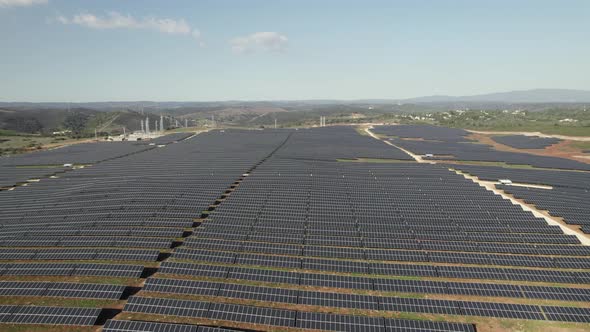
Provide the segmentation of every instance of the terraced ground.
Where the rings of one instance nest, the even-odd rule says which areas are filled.
[[[368,331],[590,331],[590,250],[583,229],[590,222],[579,207],[590,180],[583,164],[553,157],[544,173],[494,167],[420,163],[401,150],[346,126],[291,130],[228,130],[161,138],[156,145],[129,142],[79,145],[73,151],[50,151],[1,160],[0,225],[0,330],[5,331]],[[493,182],[508,175],[525,183],[543,184],[559,189],[560,204],[547,204],[556,197],[538,194],[525,200],[560,217],[545,219],[486,189],[459,172],[470,173]],[[419,155],[426,149],[436,157],[470,144],[460,132],[431,127],[371,129],[394,136],[395,129],[412,138],[403,148]],[[508,163],[527,161],[526,155],[513,156],[480,149],[470,154]],[[518,196],[531,188],[497,186],[502,195]],[[58,168],[62,163],[74,163],[84,168]],[[537,168],[545,160],[530,158]],[[574,191],[582,198],[567,200]],[[564,171],[572,164],[577,172]]]

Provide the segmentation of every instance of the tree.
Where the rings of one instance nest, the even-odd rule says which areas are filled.
[[[71,136],[77,138],[81,137],[81,133],[86,127],[88,120],[88,116],[83,113],[77,112],[69,114],[64,120],[63,125],[66,129],[71,130]]]
[[[31,119],[25,119],[22,125],[22,131],[24,132],[31,133],[35,133],[39,132],[43,129],[43,125],[40,122],[40,121],[34,118],[29,118]]]

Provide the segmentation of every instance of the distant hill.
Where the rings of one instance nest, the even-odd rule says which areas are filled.
[[[137,130],[143,117],[150,116],[152,123],[162,115],[166,116],[165,124],[173,125],[177,119],[182,123],[187,119],[194,125],[208,125],[214,117],[216,122],[228,125],[251,126],[272,126],[275,121],[299,125],[317,120],[320,115],[338,117],[346,120],[354,114],[370,115],[410,112],[435,112],[462,109],[486,109],[490,110],[523,109],[530,111],[539,111],[563,108],[581,108],[590,103],[590,91],[561,89],[535,89],[466,96],[428,96],[404,99],[308,100],[252,101],[209,101],[205,102],[185,101],[166,101],[162,102],[148,101],[68,103],[66,102],[38,103],[18,102],[0,102],[0,129],[22,132],[45,133],[59,130],[69,110],[84,113],[90,118],[87,131],[94,133],[94,128],[112,133],[119,131],[124,127],[128,130]]]
[[[158,112],[164,110],[180,110],[180,113],[188,114],[196,108],[213,110],[230,109],[254,110],[254,113],[260,113],[255,108],[287,108],[339,104],[368,104],[435,103],[471,102],[512,103],[590,103],[590,90],[556,89],[534,89],[465,96],[448,96],[442,95],[426,96],[404,99],[387,98],[381,99],[330,100],[287,100],[265,101],[236,101],[232,100],[199,102],[195,101],[134,101],[112,102],[85,102],[81,103],[47,102],[34,103],[24,102],[0,102],[0,107],[27,109],[48,109],[83,108],[106,111],[126,109],[138,111],[142,110]]]
[[[505,92],[466,96],[428,96],[401,100],[401,102],[408,103],[438,103],[461,102],[483,102],[506,103],[577,103],[590,102],[590,91],[582,90],[556,89],[534,89],[532,90],[526,90]]]
[[[100,131],[107,132],[122,131],[123,126],[128,130],[136,130],[140,129],[140,121],[145,119],[147,115],[143,115],[137,112],[128,110],[112,111],[99,111],[86,108],[56,109],[34,108],[30,105],[28,105],[33,108],[20,108],[0,107],[0,129],[5,130],[23,133],[40,133],[49,134],[54,131],[62,130],[64,119],[71,113],[81,113],[88,116],[87,131],[93,134],[95,127]],[[151,124],[160,119],[159,115],[153,114],[149,114]],[[171,120],[167,119],[164,124],[170,124]]]

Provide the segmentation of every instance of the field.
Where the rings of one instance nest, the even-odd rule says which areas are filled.
[[[571,143],[572,154],[544,153],[563,143],[518,137],[498,140],[453,128],[409,125],[405,126],[333,126],[307,129],[213,130],[196,134],[180,130],[150,142],[110,142],[83,144],[0,159],[0,181],[0,331],[175,331],[208,332],[237,331],[590,331],[590,206],[590,162],[572,156],[586,145]],[[67,162],[85,166],[80,168],[56,167]],[[510,179],[513,185],[500,184],[499,179]]]

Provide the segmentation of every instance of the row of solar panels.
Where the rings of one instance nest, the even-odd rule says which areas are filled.
[[[426,140],[411,140],[396,138],[390,139],[395,145],[420,155],[435,155],[431,157],[425,159],[432,159],[497,162],[505,162],[509,164],[521,164],[539,167],[563,169],[590,170],[590,165],[580,162],[568,159],[528,154],[524,153],[500,151],[493,149],[491,146],[483,144],[477,144],[463,138],[464,133],[455,133],[438,135],[439,132],[449,130],[448,128],[428,126],[413,125],[409,127],[405,125],[398,126],[376,126],[371,130],[375,133],[401,137],[422,138]]]
[[[212,327],[182,324],[162,323],[140,321],[118,320],[113,320],[111,319],[106,322],[102,329],[102,332],[237,332],[243,330],[232,329],[228,329]]]
[[[322,241],[323,236],[339,236],[346,237],[346,241],[352,241],[356,239],[360,244],[367,238],[371,239],[378,238],[388,238],[392,237],[402,239],[431,240],[470,242],[493,242],[516,243],[562,244],[580,244],[579,239],[575,235],[557,234],[508,233],[468,233],[458,232],[450,234],[424,231],[424,230],[413,232],[405,232],[395,229],[385,229],[363,232],[352,230],[347,231],[345,228],[340,230],[299,230],[291,228],[261,227],[255,227],[236,225],[211,225],[205,224],[206,226],[197,230],[194,236],[203,237],[208,237],[207,234],[222,234],[227,233],[228,237],[236,234],[244,240],[250,235],[267,234],[275,232],[281,233],[282,236],[290,238],[289,243],[310,244],[315,244]],[[319,238],[319,241],[313,241]]]
[[[381,305],[386,304],[391,305],[414,301],[414,306],[428,306],[432,307],[451,306],[459,306],[462,301],[453,301],[409,298],[389,297],[361,294],[341,293],[281,288],[196,280],[160,278],[148,278],[141,291],[148,292],[180,294],[195,296],[218,296],[228,298],[293,304],[338,307],[356,309],[402,311],[406,310],[379,309]],[[538,286],[489,284],[485,284],[489,291],[503,292],[504,297],[535,299],[549,299],[553,300],[586,302],[590,301],[590,288],[573,288]],[[452,283],[446,288],[456,295],[469,295],[469,291],[477,289],[477,287],[465,287],[460,283]],[[430,311],[430,313],[444,313],[442,312]]]
[[[587,203],[590,199],[590,193],[587,189],[565,188],[555,188],[550,190],[534,188],[525,188],[512,186],[496,185],[496,187],[530,204],[534,204],[538,208],[542,210],[547,210],[552,215],[558,217],[562,217],[566,223],[576,225],[590,225],[590,207]]]
[[[390,216],[391,220],[384,217],[366,220],[360,219],[353,220],[350,215],[330,215],[326,217],[322,215],[313,216],[323,220],[309,219],[309,214],[301,222],[279,222],[273,225],[269,219],[268,223],[264,214],[251,214],[246,211],[242,213],[224,210],[220,213],[211,213],[206,224],[202,228],[213,230],[217,228],[229,229],[233,227],[239,227],[242,232],[255,232],[260,231],[274,233],[278,232],[305,233],[312,235],[324,231],[329,231],[336,235],[341,231],[343,235],[357,237],[380,237],[379,233],[383,231],[398,233],[417,234],[424,232],[451,232],[460,234],[479,233],[493,232],[498,233],[527,233],[550,234],[562,234],[561,227],[540,222],[535,222],[535,227],[528,227],[520,224],[506,225],[495,225],[491,224],[477,225],[461,223],[454,221],[431,223],[424,223],[425,220],[403,220],[401,216],[394,214]],[[335,218],[334,222],[328,218]],[[267,213],[270,217],[272,213]],[[491,219],[492,224],[495,219]],[[480,234],[472,234],[476,236]]]
[[[507,248],[529,248],[529,251],[534,253],[536,248],[540,251],[548,252],[554,248],[558,251],[564,248],[578,248],[575,246],[559,246],[558,243],[576,244],[579,240],[575,236],[561,237],[554,237],[548,236],[544,244],[539,244],[500,242],[493,241],[493,236],[489,235],[489,241],[480,241],[466,242],[459,237],[455,238],[451,236],[441,238],[427,239],[420,239],[404,237],[400,237],[396,233],[392,232],[388,238],[367,238],[339,236],[298,236],[294,234],[283,234],[279,233],[261,234],[242,234],[238,232],[217,232],[204,230],[195,232],[191,239],[220,239],[242,241],[264,242],[277,243],[285,243],[297,245],[313,245],[364,248],[387,248],[388,243],[391,243],[391,239],[397,239],[400,243],[400,249],[407,248],[403,245],[409,244],[412,248],[421,247],[427,250],[438,250],[443,251],[447,250],[462,251],[484,251],[489,248],[494,252],[511,252],[506,250],[496,251],[495,246],[504,246]],[[534,239],[543,237],[525,234],[521,237]],[[456,249],[432,249],[435,248],[443,248],[446,246]],[[555,246],[546,243],[556,243]],[[387,233],[387,230],[382,230],[383,233]],[[397,248],[394,243],[392,248]]]
[[[176,250],[173,257],[180,259],[206,260],[206,256],[216,256],[223,257],[222,261],[232,263],[244,257],[238,254],[234,256],[216,253],[219,251],[253,253],[264,253],[277,255],[316,257],[358,260],[385,261],[404,261],[442,263],[486,265],[532,267],[575,269],[590,269],[590,258],[558,257],[533,256],[525,255],[458,253],[406,250],[368,249],[310,246],[303,246],[287,244],[281,244],[250,242],[246,243],[220,240],[194,239],[189,243],[185,242],[187,246],[198,250],[194,250],[183,248]]]
[[[104,276],[126,278],[138,278],[143,274],[144,266],[138,265],[114,264],[100,264],[78,263],[0,263],[0,276]]]
[[[568,245],[524,244],[495,243],[477,242],[468,243],[457,241],[436,241],[409,239],[398,239],[393,237],[368,239],[324,236],[320,238],[306,239],[308,246],[316,246],[362,248],[369,250],[373,248],[436,251],[478,252],[487,253],[503,253],[537,255],[572,256],[590,256],[590,246]],[[222,243],[235,248],[238,244],[242,243],[252,249],[257,246],[261,247],[265,245],[277,249],[280,253],[279,246],[300,248],[298,240],[291,237],[278,234],[265,235],[261,234],[254,234],[247,236],[239,234],[217,233],[209,233],[199,232],[197,237],[189,237],[185,243],[190,246],[197,242],[205,249],[210,243]],[[211,249],[216,246],[212,244]]]
[[[450,128],[438,126],[424,125],[397,125],[393,126],[373,126],[372,131],[381,135],[394,136],[405,138],[420,138],[428,140],[443,141],[457,141],[467,142],[471,141],[465,137],[469,135],[469,132],[465,130],[456,128]]]
[[[102,161],[125,156],[154,148],[150,146],[143,146],[128,142],[98,142],[96,143],[80,143],[49,150],[36,151],[30,153],[0,158],[0,165],[14,166],[19,165],[62,165],[67,163],[74,164],[93,164]]]
[[[360,331],[383,331],[384,325],[388,325],[388,320],[380,317],[338,315],[249,306],[236,304],[214,303],[199,301],[144,297],[132,297],[124,308],[125,312],[211,319],[217,321],[228,321],[289,327],[341,331],[355,330]],[[420,303],[415,299],[398,300],[381,305],[381,310],[392,311],[432,313],[519,319],[576,322],[590,322],[590,308],[561,307],[557,306],[543,306],[463,301],[447,301],[425,300]],[[334,301],[323,301],[319,298],[303,302],[310,302],[314,305],[331,305]],[[474,325],[453,323],[453,328],[472,330]],[[415,321],[415,324],[432,324],[435,322],[425,322]],[[344,328],[338,324],[353,325]],[[430,310],[425,309],[428,305],[432,306]]]
[[[412,328],[422,331],[475,331],[474,325],[470,324],[453,323],[426,321],[414,321],[390,319],[379,317],[341,315],[298,311],[241,305],[237,304],[211,303],[212,302],[141,297],[131,297],[123,311],[129,313],[135,313],[210,319],[217,322],[222,321],[237,322],[270,326],[288,327],[302,329],[311,329],[337,331],[391,331],[401,328]]]
[[[19,296],[42,297],[84,298],[95,299],[106,299],[119,300],[122,296],[127,286],[103,284],[74,283],[56,282],[40,282],[0,281],[0,296]]]
[[[391,159],[413,161],[411,157],[400,150],[392,148],[379,141],[367,136],[362,136],[357,133],[354,128],[342,126],[343,127],[327,127],[321,128],[301,129],[292,132],[288,141],[275,154],[276,158],[291,159],[325,160],[332,161],[339,159],[372,158]]]
[[[57,249],[30,249],[0,248],[0,260],[90,260],[123,261],[154,261],[158,260],[160,254],[160,250],[146,249]]]
[[[69,229],[67,228],[77,229],[82,227],[87,228],[103,228],[107,229],[115,227],[125,227],[134,226],[138,229],[141,227],[169,227],[188,228],[194,225],[193,218],[151,217],[153,216],[142,217],[132,216],[117,216],[110,213],[102,215],[81,215],[71,219],[71,216],[54,218],[45,216],[35,217],[18,217],[8,220],[1,220],[0,229],[5,232],[22,231],[25,226],[27,230],[37,230],[41,229],[54,230]]]
[[[519,169],[488,166],[462,165],[453,165],[453,168],[469,173],[483,180],[492,181],[497,181],[500,179],[509,179],[515,183],[535,184],[559,187],[590,189],[590,173],[582,172],[558,172],[551,170],[527,169]]]
[[[64,168],[60,167],[51,168],[49,167],[38,167],[40,168],[28,167],[24,168],[11,166],[0,166],[0,188],[5,187],[7,188],[15,186],[16,184],[25,183],[29,180],[43,178],[55,175],[64,171]]]
[[[50,237],[31,236],[29,237],[4,239],[0,241],[0,247],[112,247],[135,248],[157,248],[166,249],[172,247],[173,239],[149,238],[127,237],[83,236],[77,237]]]
[[[15,238],[46,236],[111,236],[158,237],[164,237],[175,238],[182,237],[184,230],[179,228],[169,227],[137,228],[139,227],[112,227],[108,228],[104,227],[90,227],[78,228],[56,229],[48,229],[48,228],[32,230],[28,229],[22,229],[0,228],[0,238],[6,238],[10,237]]]
[[[527,294],[534,294],[529,298],[556,299],[566,299],[570,301],[583,301],[586,297],[579,297],[586,291],[577,291],[578,288],[552,287],[533,288],[536,286],[525,286],[501,283],[452,282],[446,281],[434,281],[363,277],[348,275],[323,274],[273,270],[244,267],[234,267],[189,263],[171,262],[167,261],[162,263],[158,273],[199,278],[208,278],[251,281],[265,283],[320,287],[352,289],[402,293],[463,295],[483,297],[499,297],[522,298]],[[525,281],[533,282],[544,281],[531,273],[530,279]]]
[[[57,307],[35,306],[26,306],[0,305],[0,323],[21,324],[34,324],[57,325],[94,325],[101,313],[103,309],[89,308],[71,308]]]
[[[419,198],[414,214],[420,214],[421,210],[425,211],[424,216],[431,216],[439,214],[445,214],[445,206],[459,206],[462,204],[470,203],[459,199],[459,197],[455,200],[448,200],[439,198],[449,196],[453,192],[457,192],[456,188],[445,186],[440,187],[446,191],[443,193],[432,193],[432,196]],[[244,186],[249,182],[263,181],[264,177],[258,175],[258,169],[242,183],[239,190],[232,194],[233,195],[220,206],[220,211],[228,210],[224,206],[232,206],[234,197],[244,197],[242,189],[256,193],[265,191],[256,188]],[[269,219],[274,218],[279,220],[292,221],[301,221],[297,215],[293,217],[285,214],[284,209],[272,209],[268,209]],[[503,201],[500,197],[496,196],[498,205],[494,208],[497,212],[493,214],[501,215],[505,215],[506,209],[512,206],[509,202]],[[494,197],[493,194],[484,192],[474,184],[470,183],[471,188],[475,190],[472,195],[470,192],[470,197],[481,196],[486,198],[490,197]],[[395,204],[396,200],[402,200],[408,195],[408,191],[399,193],[392,197],[391,204]],[[422,207],[425,200],[429,201],[428,206],[439,204],[443,207],[439,209],[430,209]],[[444,172],[439,175],[448,178],[457,178],[460,176],[454,175],[446,170],[440,169]],[[384,183],[382,191],[388,192],[391,188],[395,188],[395,184]],[[374,209],[383,209],[385,206],[376,201],[371,204]],[[254,206],[258,205],[261,211],[266,208],[266,203],[263,201],[259,203],[253,202]],[[546,226],[545,222],[535,218],[528,212],[531,219],[539,224],[542,223]],[[438,224],[445,218],[434,218],[431,223],[434,225]],[[424,194],[428,193],[428,190],[417,188],[416,191]],[[334,166],[327,163],[317,164],[327,168]],[[286,203],[292,199],[291,195],[282,198]],[[465,223],[473,223],[475,218],[470,218],[465,219]],[[398,166],[390,166],[390,172],[395,172]],[[435,167],[425,167],[425,170],[439,170]],[[293,162],[293,168],[300,166],[297,162]],[[275,164],[274,159],[264,164]],[[217,211],[212,215],[216,219],[218,215]],[[277,180],[282,177],[274,175]],[[515,221],[516,223],[521,224],[521,220]],[[354,197],[354,191],[349,194]],[[527,214],[520,210],[523,215]],[[479,208],[475,206],[475,211]],[[418,174],[423,173],[420,170]],[[400,168],[405,169],[405,167]]]
[[[573,283],[590,284],[590,272],[581,272],[565,270],[531,269],[527,268],[509,268],[477,267],[417,264],[376,263],[363,261],[350,261],[330,259],[308,258],[300,258],[259,254],[241,254],[236,257],[233,253],[213,252],[209,254],[201,255],[197,253],[190,255],[185,252],[174,253],[173,258],[206,262],[239,265],[269,267],[287,269],[295,269],[344,273],[365,274],[384,276],[398,276],[467,279],[509,280],[514,281],[529,281],[533,280],[552,283]]]
[[[520,135],[506,135],[502,136],[492,136],[491,139],[496,142],[505,145],[515,148],[520,149],[543,149],[547,147],[561,142],[561,140],[556,138],[539,137]]]
[[[544,220],[530,220],[516,217],[508,219],[473,214],[462,219],[454,218],[459,212],[433,211],[418,211],[411,218],[403,217],[398,213],[382,213],[385,211],[371,211],[372,215],[362,213],[362,216],[354,216],[358,212],[346,214],[341,210],[318,213],[307,211],[284,211],[280,214],[274,213],[267,205],[264,212],[260,213],[245,211],[239,212],[239,207],[236,206],[235,211],[225,211],[212,214],[209,225],[216,223],[224,224],[223,228],[240,227],[244,228],[253,227],[243,231],[250,231],[260,227],[267,232],[276,232],[287,231],[291,233],[319,233],[323,231],[338,231],[338,224],[342,232],[348,232],[350,236],[363,236],[366,232],[368,236],[377,236],[376,230],[381,229],[391,232],[404,232],[416,234],[440,231],[456,232],[464,236],[479,236],[471,233],[493,232],[500,233],[519,233],[562,234],[561,230],[557,227],[549,227]],[[437,216],[438,213],[446,213],[449,217]],[[478,221],[479,225],[473,225],[474,220]]]

